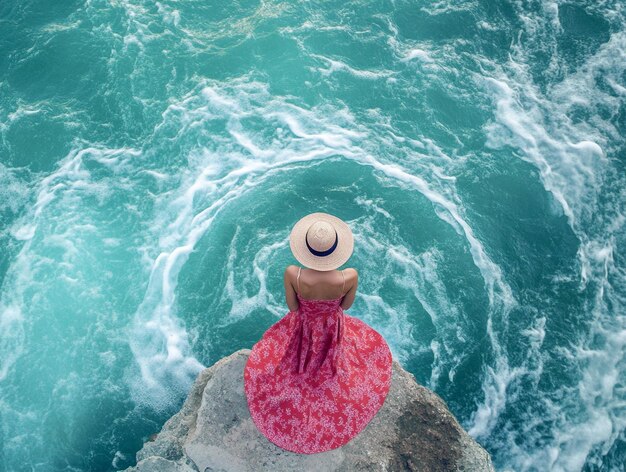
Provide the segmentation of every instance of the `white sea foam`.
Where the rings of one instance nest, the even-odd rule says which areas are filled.
[[[413,332],[416,328],[410,318],[411,312],[404,306],[393,306],[381,295],[380,290],[375,289],[370,293],[360,290],[358,305],[364,303],[366,309],[360,310],[357,305],[347,312],[362,319],[379,331],[389,343],[394,358],[403,363],[415,357],[427,349],[415,343]],[[374,270],[373,263],[381,273],[393,278],[395,285],[403,286],[413,273],[412,268],[407,266],[408,261],[397,257],[398,253],[403,247],[395,245],[392,240],[382,241],[371,235],[376,234],[375,230],[368,221],[371,217],[362,218],[358,221],[349,222],[355,229],[355,238],[359,241],[359,245],[365,253],[385,255],[380,262],[369,261],[373,267],[364,266],[362,270],[369,271]],[[382,277],[377,281],[377,285],[382,285],[387,277]],[[408,273],[406,277],[399,277],[404,273]]]
[[[390,33],[387,38],[387,43],[393,53],[401,63],[409,63],[417,59],[423,68],[435,71],[439,68],[436,61],[432,56],[430,51],[426,49],[426,45],[416,41],[398,40],[400,35],[397,27],[388,17],[384,17]]]
[[[431,62],[432,58],[429,56],[428,52],[418,48],[414,48],[407,52],[407,54],[400,60],[405,61],[409,61],[413,59],[417,58],[425,62]]]
[[[169,6],[165,5],[160,2],[155,2],[159,12],[163,15],[164,22],[171,24],[176,27],[178,27],[180,22],[180,11],[176,9],[170,8]]]
[[[29,303],[25,296],[25,292],[38,284],[33,276],[33,265],[37,263],[38,257],[35,250],[31,252],[31,241],[35,234],[42,213],[46,207],[64,187],[63,181],[75,182],[88,177],[88,173],[80,168],[80,153],[71,153],[64,160],[57,171],[42,179],[38,187],[38,193],[36,201],[32,209],[19,219],[9,228],[9,232],[14,238],[25,242],[20,251],[13,260],[7,271],[0,289],[0,363],[0,380],[6,377],[10,368],[24,352],[23,344],[25,340],[25,328],[26,318],[23,312],[28,310]]]
[[[23,344],[24,340],[24,316],[18,304],[3,301],[0,307],[0,354],[0,381],[5,379],[11,367],[24,352]]]
[[[518,470],[545,470],[564,471],[581,470],[586,462],[594,463],[593,450],[605,455],[626,427],[626,419],[622,414],[626,396],[620,389],[626,367],[626,318],[623,314],[624,302],[624,270],[615,264],[614,251],[623,238],[624,217],[616,200],[607,204],[599,199],[600,192],[619,200],[621,189],[626,185],[623,176],[617,177],[607,156],[625,143],[611,119],[602,119],[594,112],[600,107],[617,111],[624,103],[619,83],[626,68],[626,33],[615,32],[579,69],[548,89],[547,95],[543,95],[534,84],[525,64],[529,63],[526,50],[520,42],[514,46],[512,60],[497,77],[476,78],[491,92],[496,107],[495,120],[486,128],[489,146],[498,147],[510,145],[516,148],[520,157],[538,168],[544,188],[555,197],[580,243],[578,251],[580,291],[592,291],[588,305],[589,331],[574,346],[558,346],[553,353],[579,365],[580,376],[574,389],[564,386],[551,394],[561,400],[557,403],[541,398],[546,407],[544,421],[554,421],[553,438],[544,448],[523,448],[515,445],[513,430],[504,447],[509,448],[509,462]],[[525,330],[537,355],[543,344],[545,319],[538,317],[536,327]],[[576,106],[584,106],[590,113],[588,118],[574,123],[567,115]],[[541,31],[538,17],[526,15],[524,19],[527,30]],[[596,85],[598,73],[611,85],[615,95]],[[498,385],[501,378],[493,377],[483,386],[486,392]],[[525,438],[529,444],[532,437],[541,435],[530,424]],[[552,23],[559,28],[556,3],[552,3]],[[492,414],[487,404],[478,409],[485,417]],[[487,434],[489,430],[475,426],[470,433]],[[544,38],[546,45],[555,42]]]
[[[339,60],[333,59],[317,54],[308,54],[311,56],[324,62],[329,66],[326,68],[316,68],[323,75],[327,76],[339,71],[345,72],[355,77],[360,78],[373,80],[381,78],[386,78],[392,76],[395,72],[387,70],[374,70],[376,71],[358,69],[350,66],[347,64]]]
[[[412,293],[429,316],[436,330],[436,335],[431,342],[430,346],[434,357],[430,380],[428,387],[436,391],[440,376],[447,370],[450,381],[454,380],[455,371],[461,364],[466,356],[470,354],[464,341],[470,336],[467,330],[469,320],[465,319],[461,311],[448,299],[445,286],[438,273],[438,265],[443,256],[435,247],[419,255],[411,254],[405,247],[390,247],[387,252],[392,260],[397,261],[406,272],[406,276],[398,279],[397,284],[405,288]]]
[[[465,11],[469,11],[476,7],[475,2],[471,1],[457,3],[455,2],[451,2],[448,0],[437,0],[428,3],[420,8],[420,10],[430,15],[439,15],[448,13],[452,12]]]
[[[29,196],[29,186],[23,179],[17,176],[14,170],[0,163],[0,213],[4,212],[16,214],[27,204]]]
[[[106,198],[115,186],[94,180],[84,164],[84,160],[103,163],[114,169],[122,164],[121,154],[128,159],[138,155],[138,151],[126,148],[114,149],[99,149],[86,146],[83,150],[74,148],[59,164],[56,170],[31,185],[36,189],[36,199],[33,205],[8,228],[9,234],[22,243],[19,251],[12,260],[4,277],[0,293],[0,381],[15,373],[10,370],[25,352],[25,344],[35,341],[27,336],[41,323],[51,323],[46,318],[59,302],[48,286],[56,284],[66,287],[71,295],[64,302],[69,306],[84,297],[78,304],[85,306],[85,313],[98,306],[101,287],[89,287],[88,275],[81,264],[90,260],[90,238],[97,238],[99,229],[82,206],[82,197]],[[111,272],[102,268],[101,275],[111,277]],[[103,245],[108,245],[114,238],[105,238]],[[55,274],[55,278],[49,279],[49,273]],[[100,267],[89,270],[97,271]]]

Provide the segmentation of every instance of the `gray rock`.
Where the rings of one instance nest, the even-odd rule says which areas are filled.
[[[420,471],[428,472],[451,471],[494,471],[489,454],[465,432],[439,395],[416,383],[414,376],[406,371],[394,359],[391,388],[383,406],[362,432],[344,446],[330,451],[314,454],[299,454],[284,450],[267,440],[256,428],[250,416],[244,391],[243,372],[250,350],[242,349],[222,359],[199,374],[181,410],[166,422],[154,440],[147,442],[137,454],[137,466],[126,469],[126,472],[154,471],[162,472],[301,471]]]

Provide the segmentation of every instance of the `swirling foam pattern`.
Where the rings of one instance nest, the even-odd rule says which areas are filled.
[[[348,264],[361,272],[359,296],[348,313],[365,321],[386,337],[394,357],[422,383],[441,395],[467,430],[491,453],[498,471],[621,471],[626,459],[626,26],[622,1],[345,1],[339,2],[94,0],[58,2],[4,0],[0,7],[0,462],[6,471],[114,471],[135,464],[134,452],[180,407],[197,373],[223,356],[254,343],[285,311],[281,274],[293,261],[287,240],[292,224],[307,212],[324,211],[338,215],[353,227],[356,249]]]

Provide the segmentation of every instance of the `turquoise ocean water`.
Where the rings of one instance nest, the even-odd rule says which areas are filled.
[[[339,1],[329,2],[125,0],[56,1],[1,0],[0,9],[0,466],[3,471],[114,471],[135,464],[135,452],[181,405],[198,371],[239,348],[250,348],[269,326],[287,313],[281,279],[286,266],[294,263],[287,241],[292,225],[307,212],[326,211],[342,218],[353,228],[356,249],[346,266],[360,270],[360,292],[348,312],[372,325],[389,341],[394,357],[423,384],[439,393],[468,432],[491,453],[498,471],[621,471],[626,459],[626,7],[620,1]]]

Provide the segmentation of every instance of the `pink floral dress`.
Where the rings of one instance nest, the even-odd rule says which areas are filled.
[[[269,441],[286,450],[308,454],[332,450],[345,444],[362,431],[382,406],[390,388],[392,369],[392,356],[388,345],[380,334],[360,319],[344,313],[340,305],[343,296],[329,300],[303,299],[298,292],[299,308],[295,311],[291,311],[268,329],[253,347],[244,369],[244,388],[251,416],[257,428]]]

